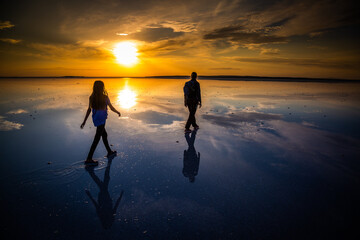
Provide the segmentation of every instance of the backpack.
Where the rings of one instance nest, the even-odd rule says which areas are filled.
[[[195,83],[191,82],[188,82],[186,85],[188,89],[188,98],[196,98],[196,88]]]

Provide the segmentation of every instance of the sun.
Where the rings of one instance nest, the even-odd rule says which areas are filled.
[[[121,42],[116,44],[113,50],[113,53],[116,58],[116,61],[120,64],[126,66],[131,66],[137,63],[138,61],[138,49],[136,48],[136,44],[132,42],[126,42],[128,41],[124,42]]]

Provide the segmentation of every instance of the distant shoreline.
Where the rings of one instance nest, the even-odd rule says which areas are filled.
[[[199,76],[198,78],[201,80],[239,81],[264,81],[275,82],[273,81],[280,82],[314,82],[335,83],[341,83],[345,82],[360,83],[360,79],[349,79],[327,78],[316,78],[294,77],[273,77],[251,76],[224,75],[214,75],[210,76]],[[178,75],[176,76],[154,76],[132,77],[126,77],[122,76],[112,77],[105,77],[97,76],[99,77],[77,76],[63,76],[29,77],[31,76],[25,77],[14,77],[16,76],[2,77],[0,75],[0,79],[22,79],[27,78],[31,79],[40,78],[46,79],[50,78],[69,79],[76,79],[80,78],[89,79],[100,78],[98,79],[107,78],[134,78],[139,79],[143,78],[148,79],[152,78],[161,79],[189,79],[189,76],[184,76]]]

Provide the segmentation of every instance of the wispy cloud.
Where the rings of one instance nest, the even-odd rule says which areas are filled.
[[[17,114],[28,113],[28,111],[23,109],[14,109],[16,110],[12,110],[8,112],[6,113],[8,114]]]
[[[21,42],[22,40],[7,38],[0,38],[0,41],[12,44],[16,44]]]
[[[243,111],[245,112],[239,112],[235,114],[219,115],[204,115],[201,117],[215,124],[226,127],[237,127],[239,123],[250,122],[255,122],[261,120],[278,120],[282,118],[282,115],[278,114],[265,113],[259,112],[247,112]]]
[[[17,130],[21,129],[24,125],[19,123],[13,122],[6,120],[5,119],[3,116],[0,116],[0,131],[6,131]]]
[[[0,30],[8,28],[11,28],[15,26],[16,25],[14,25],[9,21],[0,21]]]
[[[153,53],[155,54],[159,52],[169,52],[177,50],[181,48],[183,48],[191,42],[189,39],[184,38],[181,38],[177,39],[173,39],[160,41],[150,45],[146,45],[142,46],[139,50],[139,52],[143,52],[149,54]]]
[[[133,33],[128,35],[130,39],[132,39],[149,42],[153,42],[166,39],[175,38],[183,35],[185,33],[181,32],[175,32],[174,29],[170,28],[156,27],[158,28],[145,28],[138,32]]]
[[[233,26],[229,26],[213,30],[213,31],[206,34],[202,37],[206,40],[227,39],[230,41],[235,42],[241,44],[256,44],[277,43],[283,43],[289,40],[285,37],[281,37],[273,35],[268,34],[262,31],[258,32],[254,32],[250,31],[241,25],[237,25]]]
[[[263,55],[275,55],[279,54],[279,52],[280,50],[276,48],[261,48],[261,50],[260,54]]]

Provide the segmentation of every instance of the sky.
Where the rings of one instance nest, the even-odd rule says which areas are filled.
[[[160,0],[153,1],[149,0],[64,0],[60,1],[44,0],[19,1],[15,0],[2,0],[0,11],[0,77],[13,76],[122,76],[189,75],[194,70],[200,75],[230,75],[253,76],[360,79],[359,16],[355,1],[339,0],[222,0],[218,1],[208,0],[174,0],[170,1]],[[125,53],[127,49],[114,50],[120,42],[131,43],[137,50],[134,64],[123,64],[118,61],[119,54],[128,58]]]

